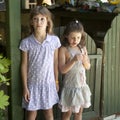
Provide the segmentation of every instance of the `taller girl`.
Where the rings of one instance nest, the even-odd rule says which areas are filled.
[[[54,80],[58,80],[58,49],[60,46],[60,42],[58,37],[53,34],[53,24],[50,11],[45,7],[41,6],[37,6],[37,7],[32,9],[30,16],[30,22],[32,33],[31,35],[21,41],[19,49],[21,50],[22,55],[21,66],[21,70],[23,86],[23,100],[22,105],[27,111],[27,120],[35,120],[37,115],[37,110],[43,110],[44,115],[46,120],[53,120],[53,113],[52,109],[53,105],[57,103],[59,99],[58,96],[57,92],[58,88],[58,84],[59,83]]]

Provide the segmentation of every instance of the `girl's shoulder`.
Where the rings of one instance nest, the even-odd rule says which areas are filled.
[[[64,46],[61,46],[59,49],[63,51],[66,51],[68,49]]]
[[[20,44],[27,44],[31,41],[32,37],[32,35],[31,35],[29,36],[28,36],[24,38],[20,41]]]
[[[50,40],[60,40],[58,36],[53,34],[54,35],[49,35],[51,34],[47,35],[48,37],[49,38],[53,38]]]
[[[57,35],[53,35],[47,34],[47,40],[50,41],[54,43],[55,42],[59,42],[60,40],[58,36]]]
[[[71,55],[69,51],[67,46],[61,46],[59,49],[60,56],[64,56],[66,59],[66,61],[68,61]]]
[[[68,51],[67,47],[63,46],[62,45],[59,49],[60,52],[63,53],[68,53]]]
[[[27,37],[25,38],[23,38],[20,42],[19,49],[23,51],[28,51],[29,49],[28,39],[30,38]]]
[[[52,48],[58,48],[62,45],[61,44],[59,37],[55,35],[49,35],[48,33],[46,40],[49,41],[50,45],[54,47]]]
[[[32,40],[32,35],[29,36],[24,38],[20,41],[20,47],[27,47],[27,49]]]

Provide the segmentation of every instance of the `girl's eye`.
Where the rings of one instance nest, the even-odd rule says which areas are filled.
[[[44,21],[44,18],[41,18],[41,21]]]
[[[33,18],[33,21],[37,22],[40,21],[44,21],[46,19],[44,18]]]
[[[37,18],[33,18],[34,21],[37,21]]]

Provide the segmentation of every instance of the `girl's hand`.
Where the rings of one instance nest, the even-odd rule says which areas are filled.
[[[56,82],[56,87],[58,93],[59,90],[59,81],[57,80],[58,81],[54,81]]]
[[[74,62],[79,61],[81,60],[82,62],[83,58],[83,55],[82,54],[78,54],[74,56],[73,61],[76,61]]]
[[[89,59],[87,55],[83,55],[83,61],[82,59],[83,63],[83,64],[86,69],[90,69],[90,63]]]
[[[88,56],[84,54],[82,55],[83,57],[83,61],[84,61],[88,60]]]
[[[26,102],[29,102],[30,98],[30,94],[28,89],[24,89],[23,92],[23,96]]]

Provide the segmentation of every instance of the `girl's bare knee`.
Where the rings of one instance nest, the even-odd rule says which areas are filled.
[[[82,120],[82,116],[83,108],[81,108],[78,113],[75,113],[74,116],[74,120]]]
[[[37,115],[37,111],[27,111],[27,120],[35,120]]]
[[[53,118],[53,110],[51,109],[47,109],[49,110],[43,110],[43,115],[44,113],[45,120],[53,120],[54,116]]]
[[[62,120],[70,120],[71,115],[71,111],[67,111],[69,112],[62,112]]]

